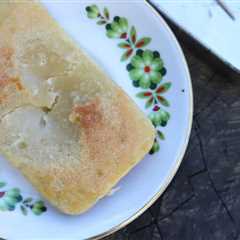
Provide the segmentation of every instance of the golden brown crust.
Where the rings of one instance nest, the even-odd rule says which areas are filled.
[[[93,100],[95,101],[91,101],[83,105],[75,105],[70,116],[70,120],[74,123],[79,123],[83,129],[93,129],[97,126],[101,127],[103,119],[101,111],[99,104],[99,98],[95,99]]]
[[[63,212],[69,214],[78,214],[85,211],[110,191],[112,187],[138,163],[150,149],[153,143],[155,132],[150,122],[123,91],[112,82],[76,45],[58,26],[45,9],[36,3],[13,4],[8,18],[0,23],[0,33],[5,37],[0,39],[0,151],[25,175],[44,197]]]

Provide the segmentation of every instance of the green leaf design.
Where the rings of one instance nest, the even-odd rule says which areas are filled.
[[[154,141],[154,143],[151,150],[150,150],[149,154],[153,154],[159,151],[160,150],[160,146],[156,138]]]
[[[170,102],[169,104],[168,100],[161,96],[157,96],[158,101],[163,105],[163,106],[168,107],[170,106]]]
[[[141,38],[140,41],[139,39],[135,45],[136,48],[141,48],[146,46],[151,42],[151,38],[147,37],[143,37],[145,38]]]
[[[121,57],[121,61],[125,61],[136,51],[135,55],[127,65],[127,70],[129,73],[130,78],[134,87],[147,89],[143,92],[136,93],[136,97],[145,100],[145,108],[148,108],[154,105],[153,109],[150,112],[149,117],[155,127],[165,127],[170,119],[170,114],[166,111],[160,108],[160,104],[166,107],[171,106],[167,99],[162,96],[162,94],[168,91],[171,87],[171,82],[167,82],[161,85],[160,84],[167,71],[161,58],[160,53],[156,50],[144,50],[143,48],[150,44],[152,39],[149,37],[144,37],[137,40],[137,32],[134,26],[132,26],[129,32],[128,20],[124,17],[114,16],[112,23],[108,22],[109,18],[109,12],[106,6],[103,10],[103,15],[101,15],[96,5],[92,5],[86,8],[89,18],[100,18],[99,20],[106,22],[98,22],[99,25],[107,23],[106,26],[106,35],[110,38],[115,38],[122,39],[126,42],[119,42],[118,47],[126,50]],[[156,129],[157,137],[155,138],[153,146],[149,153],[153,154],[159,151],[160,147],[158,140],[164,140],[165,136],[161,131]],[[37,214],[40,209],[34,208]]]
[[[97,18],[100,14],[99,9],[96,5],[92,5],[87,7],[86,8],[88,18],[93,19]]]
[[[22,213],[25,217],[28,213],[26,207],[25,208],[22,204],[20,208]]]
[[[4,182],[0,182],[0,188],[2,188],[6,186],[6,183]]]
[[[150,112],[148,116],[149,118],[152,122],[155,127],[160,126],[165,127],[167,125],[168,121],[170,118],[170,114],[166,111],[162,109],[159,108],[157,111],[154,111]]]
[[[162,140],[165,140],[165,137],[163,133],[159,130],[157,130],[158,137]]]
[[[92,12],[89,12],[87,13],[88,17],[92,19],[97,18],[97,15],[96,14]]]
[[[110,17],[110,15],[108,9],[105,7],[103,11],[104,15],[105,16],[108,21]]]
[[[107,37],[112,38],[117,38],[118,37],[118,33],[112,30],[108,30],[106,33]]]
[[[127,31],[128,29],[128,21],[125,17],[121,17],[119,20],[119,24],[122,30]]]
[[[45,206],[43,201],[36,201],[33,205],[31,209],[34,214],[36,215],[40,215],[44,212],[48,210],[47,209]]]
[[[30,197],[28,198],[26,198],[23,202],[23,204],[26,204],[32,202],[34,200]]]
[[[137,37],[137,35],[136,30],[134,26],[133,25],[130,31],[130,35],[132,43],[135,44]]]
[[[33,199],[29,197],[24,200],[23,199],[20,189],[16,188],[12,188],[8,190],[3,192],[0,192],[0,211],[13,211],[18,208],[17,207],[17,206],[21,206],[19,208],[24,216],[28,214],[28,208],[31,209],[34,207],[36,208],[34,210],[42,213],[47,211],[47,209],[45,206],[43,201],[36,201],[35,204],[31,205],[30,204],[33,200]],[[2,187],[6,185],[6,183],[4,182],[0,182],[0,183]],[[39,215],[41,214],[37,214],[35,215]]]
[[[121,58],[121,61],[125,61],[132,55],[133,51],[133,49],[130,49],[124,53]]]
[[[125,49],[127,49],[131,48],[131,45],[129,43],[125,42],[122,42],[118,44],[118,47]]]
[[[92,11],[96,13],[99,13],[100,12],[98,6],[94,4],[90,6],[91,10]]]
[[[151,97],[152,95],[152,93],[150,92],[141,92],[135,95],[137,96],[137,97],[142,99]]]
[[[99,25],[103,25],[107,23],[105,20],[100,20],[96,23]]]
[[[149,108],[151,105],[152,107],[152,105],[154,101],[153,97],[152,97],[146,102],[145,107],[145,108]]]
[[[172,84],[170,83],[172,82],[168,82],[163,84],[158,88],[157,88],[156,92],[157,94],[164,93],[167,91],[168,91]]]

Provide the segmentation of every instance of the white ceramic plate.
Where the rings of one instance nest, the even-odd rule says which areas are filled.
[[[5,159],[0,158],[0,212],[1,216],[0,227],[0,237],[10,239],[74,239],[85,239],[102,236],[112,232],[122,227],[134,219],[150,206],[165,189],[177,171],[188,142],[192,120],[192,88],[187,66],[181,50],[175,38],[161,17],[144,1],[95,1],[55,1],[45,0],[44,3],[52,14],[62,26],[105,70],[132,98],[145,113],[151,117],[159,132],[154,148],[154,153],[149,155],[116,185],[118,189],[113,195],[106,197],[100,201],[88,212],[80,216],[73,217],[62,214],[50,206],[46,201],[38,202],[41,197],[29,183],[21,175],[18,171],[11,167]],[[122,55],[127,52],[124,56],[121,62]],[[97,7],[91,5],[97,3]],[[164,134],[166,140],[162,139]],[[130,55],[126,60],[126,55]],[[104,11],[105,6],[108,10]]]

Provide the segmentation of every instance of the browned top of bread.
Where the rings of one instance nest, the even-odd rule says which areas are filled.
[[[111,189],[150,149],[153,143],[155,132],[150,122],[125,93],[69,38],[41,5],[30,1],[26,3],[5,5],[0,2],[0,13],[8,12],[8,18],[0,18],[0,88],[0,150],[31,182],[51,203],[62,211],[69,214],[78,214],[88,209],[99,199],[108,193]]]

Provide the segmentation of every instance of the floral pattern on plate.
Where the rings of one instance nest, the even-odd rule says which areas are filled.
[[[4,182],[0,182],[0,211],[13,211],[18,207],[20,206],[20,209],[23,215],[27,215],[28,214],[28,210],[32,211],[32,213],[36,215],[40,215],[45,212],[47,211],[47,209],[43,201],[39,200],[35,201],[31,198],[24,198],[21,192],[18,188],[12,188],[7,190],[6,187],[7,184]]]
[[[148,116],[152,122],[156,129],[157,134],[152,148],[149,153],[153,154],[159,151],[160,148],[159,141],[164,140],[165,138],[162,128],[167,126],[171,114],[166,110],[170,105],[169,101],[163,96],[171,87],[171,82],[162,83],[167,72],[160,54],[157,50],[145,49],[151,42],[151,37],[146,37],[138,38],[136,29],[133,25],[130,28],[128,20],[124,17],[114,16],[112,20],[110,18],[110,14],[107,8],[104,8],[102,13],[97,5],[86,6],[86,10],[88,18],[97,20],[97,24],[105,26],[106,32],[106,36],[111,39],[117,39],[122,41],[118,43],[118,47],[124,50],[121,60],[123,62],[129,60],[129,62],[126,66],[130,78],[134,87],[145,90],[138,93],[136,96],[145,101],[145,108],[151,108],[151,111]]]

